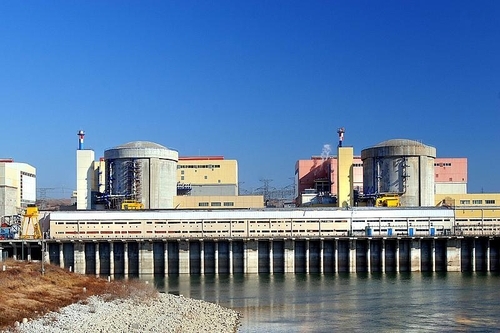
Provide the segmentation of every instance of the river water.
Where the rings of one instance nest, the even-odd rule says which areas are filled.
[[[239,311],[243,316],[239,332],[423,332],[427,331],[468,332],[500,332],[500,275],[489,273],[414,273],[374,274],[308,274],[300,275],[296,274],[272,275],[253,274],[222,276],[180,276],[153,279],[158,290],[216,303]]]

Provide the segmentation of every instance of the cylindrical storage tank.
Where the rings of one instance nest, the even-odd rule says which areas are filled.
[[[135,141],[105,151],[104,156],[106,167],[107,182],[106,183],[106,191],[111,197],[132,199],[142,203],[146,209],[150,209],[173,208],[173,198],[177,193],[177,172],[178,152],[152,142],[144,141]]]
[[[400,198],[400,202],[401,206],[434,206],[434,162],[436,155],[436,149],[416,141],[404,139],[393,139],[381,143],[373,147],[362,150],[361,154],[361,158],[363,162],[363,186],[365,195],[399,194]]]

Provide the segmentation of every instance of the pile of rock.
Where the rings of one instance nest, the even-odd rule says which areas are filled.
[[[92,296],[84,303],[78,303],[62,308],[58,313],[50,313],[39,319],[19,324],[14,330],[18,332],[133,332],[237,332],[239,325],[240,314],[230,309],[224,308],[219,305],[169,294],[159,294],[158,297],[147,299],[130,298],[107,301],[101,296]]]

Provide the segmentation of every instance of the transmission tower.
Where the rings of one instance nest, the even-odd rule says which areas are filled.
[[[264,185],[259,188],[255,190],[259,193],[262,193],[265,202],[266,202],[271,199],[271,195],[270,190],[273,189],[274,191],[274,188],[271,188],[269,185],[272,180],[273,179],[260,179],[259,182],[260,180],[263,184]]]

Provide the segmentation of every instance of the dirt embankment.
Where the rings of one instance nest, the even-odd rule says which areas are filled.
[[[10,260],[5,263],[6,271],[0,270],[0,332],[40,333],[69,332],[106,332],[110,333],[133,332],[219,332],[235,333],[238,329],[241,315],[237,312],[211,303],[168,294],[159,294],[153,286],[137,280],[112,281],[71,273],[55,266],[45,265],[45,274],[41,274],[41,264]]]
[[[52,265],[45,265],[45,272],[42,276],[40,262],[29,262],[8,260],[0,265],[0,330],[13,326],[16,321],[21,322],[23,318],[33,319],[71,304],[83,301],[93,295],[104,295],[108,299],[125,298],[134,294],[140,294],[146,297],[156,297],[157,293],[153,286],[131,280],[127,281],[111,281],[73,273]],[[5,264],[5,271],[2,270]]]

